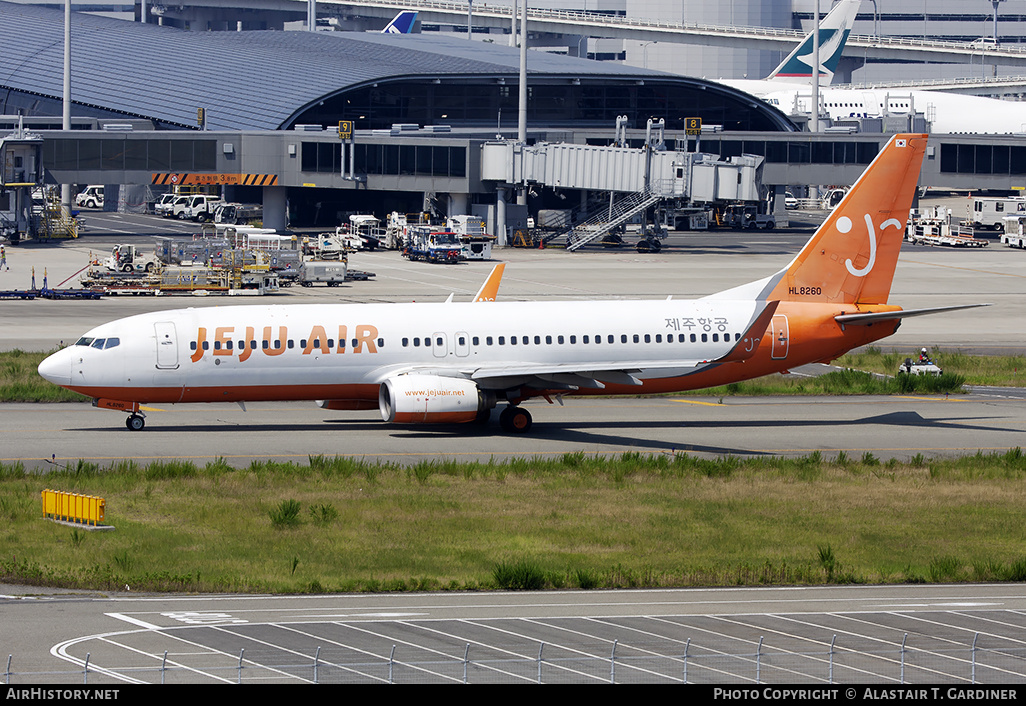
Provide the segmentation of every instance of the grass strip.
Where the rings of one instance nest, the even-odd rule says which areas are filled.
[[[52,352],[27,352],[16,349],[11,351],[0,352],[0,402],[54,402],[89,401],[88,397],[65,389],[51,383],[39,376],[37,369],[40,362]]]
[[[1026,385],[1026,355],[996,356],[976,356],[953,351],[946,351],[935,347],[930,352],[931,358],[944,372],[964,376],[966,383],[972,385],[1019,387]],[[877,347],[871,346],[856,352],[850,352],[834,363],[839,366],[893,376],[906,358],[916,359],[919,353],[913,350],[907,353],[897,352],[885,352]]]
[[[103,466],[85,462],[41,476],[16,465],[0,466],[0,582],[99,590],[300,593],[553,588],[599,588],[987,581],[1026,581],[1021,519],[1026,511],[1026,455],[1017,449],[967,457],[881,462],[871,454],[826,458],[818,452],[802,458],[705,459],[687,454],[626,454],[611,459],[573,452],[551,459],[517,459],[484,463],[424,462],[410,467],[339,457],[311,457],[308,463],[255,463],[239,469],[219,460],[202,466],[174,459],[142,467],[129,461]],[[47,488],[105,497],[110,532],[90,532],[41,519],[40,491]]]

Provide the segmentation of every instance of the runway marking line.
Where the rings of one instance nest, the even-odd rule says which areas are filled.
[[[934,267],[960,270],[979,273],[1020,278],[1025,276],[1008,272],[1002,272],[959,266],[913,260],[910,259],[905,262]]]

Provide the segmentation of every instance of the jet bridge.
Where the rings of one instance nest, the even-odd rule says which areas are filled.
[[[667,150],[660,145],[637,148],[559,143],[540,143],[528,145],[514,141],[486,142],[482,148],[482,179],[495,181],[514,188],[529,188],[532,184],[554,188],[610,192],[615,195],[608,208],[584,220],[556,238],[565,238],[567,249],[574,250],[603,236],[660,201],[671,199],[695,208],[720,203],[759,200],[761,196],[763,156],[743,155],[722,160],[715,155],[687,151],[679,144],[675,150]]]

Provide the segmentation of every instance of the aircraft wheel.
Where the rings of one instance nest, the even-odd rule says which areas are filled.
[[[138,431],[143,429],[145,425],[145,421],[143,417],[134,413],[126,419],[126,427],[132,431]]]
[[[532,423],[532,418],[529,412],[517,406],[508,406],[500,415],[500,424],[505,431],[520,434],[526,433],[531,429]]]

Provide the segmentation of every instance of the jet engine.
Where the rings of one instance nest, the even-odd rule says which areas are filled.
[[[485,418],[495,405],[495,396],[481,389],[471,380],[433,375],[412,374],[393,377],[384,381],[379,387],[379,406],[383,419],[387,422],[414,424],[463,423]]]

